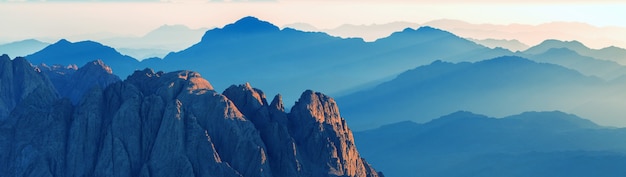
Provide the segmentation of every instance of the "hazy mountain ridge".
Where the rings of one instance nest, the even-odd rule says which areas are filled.
[[[156,29],[155,29],[140,37],[120,37],[104,39],[100,40],[103,44],[115,47],[116,49],[125,54],[141,60],[142,59],[153,57],[163,57],[170,52],[182,50],[198,42],[202,35],[207,30],[206,28],[192,29],[186,26],[180,25],[163,25]]]
[[[597,59],[592,57],[584,56],[568,48],[551,48],[540,54],[533,55],[527,56],[530,58],[538,62],[543,62],[555,64],[559,65],[576,70],[586,75],[592,76],[596,76],[602,78],[606,80],[612,80],[622,76],[626,75],[626,66],[619,64],[614,61]]]
[[[404,176],[416,174],[428,176],[490,176],[494,175],[511,176],[587,176],[591,174],[600,174],[604,176],[621,176],[625,171],[618,165],[626,161],[626,144],[617,142],[626,134],[626,130],[599,126],[588,120],[558,111],[548,112],[528,112],[502,118],[493,118],[468,112],[456,112],[423,124],[411,122],[401,122],[354,134],[363,155],[373,164],[385,171],[386,176]],[[597,170],[599,166],[604,166],[601,172]]]
[[[136,72],[123,81],[113,83],[105,88],[95,87],[84,94],[76,106],[67,99],[60,99],[53,85],[39,68],[34,68],[23,58],[10,59],[5,54],[0,60],[0,65],[5,69],[0,76],[2,82],[12,82],[4,85],[0,95],[14,95],[18,97],[2,98],[2,110],[10,110],[9,114],[2,114],[0,118],[0,150],[4,151],[0,156],[0,173],[11,176],[360,176],[380,176],[367,162],[359,156],[350,130],[340,115],[333,99],[318,92],[305,91],[289,113],[285,112],[279,95],[268,105],[262,92],[247,85],[233,88],[223,95],[214,91],[211,85],[196,72],[182,71],[167,73],[147,69]],[[99,60],[84,67],[88,70],[109,68]],[[81,74],[82,68],[75,71],[73,75]],[[264,104],[246,104],[250,101]],[[305,137],[314,136],[315,140]]]
[[[227,87],[225,80],[232,82],[250,82],[265,88],[270,93],[277,92],[275,86],[290,83],[292,90],[282,91],[284,97],[293,99],[298,93],[294,90],[313,89],[331,93],[336,93],[346,90],[351,90],[360,85],[392,76],[413,66],[425,64],[436,59],[442,59],[454,61],[463,60],[470,60],[475,61],[511,53],[505,50],[492,50],[446,32],[425,27],[418,29],[409,29],[393,34],[387,38],[372,42],[366,42],[358,38],[343,39],[318,32],[303,32],[289,28],[281,29],[267,22],[251,17],[246,17],[223,28],[219,28],[207,31],[201,42],[183,51],[171,53],[163,59],[163,63],[149,66],[163,70],[171,70],[191,63],[195,65],[184,66],[202,72],[216,82],[216,88],[223,88]],[[235,73],[228,68],[238,68]]]
[[[596,77],[585,76],[576,71],[556,65],[536,62],[518,57],[501,57],[473,63],[451,63],[438,61],[407,71],[391,81],[381,84],[374,88],[338,98],[344,114],[351,123],[353,129],[362,130],[366,128],[374,128],[378,125],[405,120],[424,122],[436,117],[458,110],[465,110],[493,115],[504,115],[531,110],[562,110],[588,116],[595,116],[593,121],[614,125],[621,125],[619,117],[619,109],[615,107],[603,107],[598,105],[604,105],[607,97],[614,97],[616,102],[623,95],[619,89],[625,88],[624,83],[609,82]],[[360,110],[368,110],[366,113]],[[608,112],[612,114],[603,114]]]
[[[26,57],[31,63],[36,64],[46,63],[52,65],[71,65],[69,64],[84,65],[95,60],[101,60],[110,66],[115,69],[116,74],[124,77],[137,69],[141,69],[140,62],[130,56],[122,55],[113,48],[101,44],[93,41],[70,42],[66,40],[59,40],[59,41],[37,52],[27,56]]]
[[[557,48],[566,48],[576,52],[584,56],[592,57],[598,59],[603,60],[607,60],[616,62],[622,65],[626,65],[626,49],[621,48],[612,46],[600,49],[592,49],[586,46],[582,43],[578,41],[570,41],[550,40],[546,40],[541,43],[524,51],[524,53],[529,54],[538,54],[546,52],[550,49]]]
[[[531,47],[515,39],[510,40],[500,39],[475,39],[469,38],[469,40],[488,47],[491,48],[495,48],[499,47],[507,49],[513,51],[513,52],[518,51],[522,51],[526,50]]]
[[[5,54],[7,54],[14,57],[20,56],[22,57],[36,52],[44,48],[50,44],[33,39],[25,39],[27,40],[16,41],[8,43],[2,44],[0,44],[0,53]]]
[[[409,69],[438,60],[453,62],[469,61],[473,62],[505,55],[516,55],[542,62],[557,64],[581,71],[585,75],[602,77],[610,80],[624,74],[620,66],[603,61],[587,59],[581,64],[571,64],[568,58],[560,56],[559,60],[547,60],[542,57],[543,53],[514,53],[502,48],[491,49],[442,30],[425,26],[417,29],[407,28],[373,42],[366,42],[359,38],[344,39],[319,32],[305,32],[287,28],[281,29],[270,23],[251,17],[245,17],[235,23],[206,31],[201,41],[184,50],[170,53],[163,59],[148,58],[137,64],[134,60],[118,64],[96,55],[109,50],[106,46],[100,47],[99,52],[63,56],[73,60],[79,60],[85,63],[100,58],[115,68],[114,73],[124,77],[136,70],[148,67],[166,71],[174,71],[182,69],[191,69],[202,73],[213,82],[215,87],[220,90],[227,88],[230,83],[250,82],[263,88],[269,93],[275,94],[280,91],[287,100],[291,101],[297,98],[301,90],[310,89],[318,90],[334,95],[343,95],[358,91],[366,85],[375,85]],[[46,58],[45,63],[66,65],[65,61],[54,62],[64,57]],[[39,54],[51,56],[61,51],[45,50]],[[85,49],[78,47],[63,50],[79,53]],[[288,89],[276,87],[287,83],[291,85]],[[126,58],[121,55],[111,54],[111,58]],[[600,53],[611,50],[620,51],[619,48],[608,48]],[[27,58],[37,64],[41,59],[32,60]]]

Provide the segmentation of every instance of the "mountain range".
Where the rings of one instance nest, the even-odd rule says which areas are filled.
[[[213,80],[217,88],[226,88],[226,81],[243,82],[249,81],[275,94],[278,90],[276,85],[289,84],[289,89],[281,92],[287,98],[294,98],[298,93],[294,90],[310,89],[320,90],[331,94],[360,87],[359,86],[391,77],[413,66],[417,66],[427,63],[435,58],[448,59],[454,61],[461,59],[468,60],[479,60],[485,57],[498,56],[508,51],[502,50],[492,50],[465,40],[447,32],[431,28],[425,27],[418,29],[407,29],[375,42],[367,42],[357,38],[344,39],[330,36],[324,33],[314,32],[304,32],[287,28],[282,30],[270,23],[251,17],[246,17],[234,23],[218,29],[208,30],[200,42],[185,50],[168,54],[160,63],[149,65],[149,67],[167,71],[183,67],[190,68],[203,73]],[[448,46],[457,46],[452,48]]]
[[[317,28],[309,24],[303,23],[297,23],[285,25],[285,27],[290,27],[306,31],[320,31],[328,33],[332,35],[344,37],[360,37],[370,41],[385,37],[396,31],[402,30],[403,28],[410,27],[428,26],[448,31],[465,38],[480,40],[515,40],[527,45],[536,45],[547,39],[554,39],[566,41],[577,40],[590,45],[596,49],[612,46],[616,46],[622,48],[626,47],[626,38],[614,34],[622,34],[626,33],[626,28],[610,26],[606,27],[598,27],[583,23],[571,22],[552,22],[535,25],[517,24],[475,24],[459,20],[445,19],[439,19],[422,23],[400,22],[395,22],[383,24],[358,25],[350,24],[344,24],[334,28],[325,29]],[[519,49],[500,46],[514,51]],[[489,41],[481,44],[493,44],[493,41]]]
[[[22,57],[36,52],[44,48],[50,44],[33,39],[27,39],[25,40],[18,41],[2,44],[0,44],[0,52],[1,54],[5,54],[16,57],[18,56],[22,56]]]
[[[123,55],[113,48],[93,41],[88,41],[72,42],[65,40],[60,40],[57,42],[48,46],[41,50],[25,57],[32,63],[37,65],[42,63],[50,65],[61,65],[65,66],[74,64],[77,65],[83,65],[95,60],[101,60],[114,68],[117,75],[124,77],[138,69],[144,69],[139,66],[139,61],[129,56]]]
[[[155,58],[144,60],[139,64],[109,47],[104,45],[95,44],[91,40],[73,43],[63,40],[25,58],[35,64],[43,63],[68,65],[69,63],[80,65],[99,58],[114,68],[114,73],[122,77],[129,75],[135,70],[148,67],[166,71],[175,71],[182,68],[194,70],[202,73],[212,80],[216,88],[225,89],[232,82],[250,82],[264,88],[271,93],[278,93],[279,88],[287,100],[295,100],[299,94],[299,90],[314,89],[333,94],[355,89],[361,86],[389,78],[405,70],[439,59],[454,61],[478,61],[484,58],[494,57],[511,53],[503,49],[490,49],[441,30],[427,27],[416,29],[407,28],[388,37],[374,42],[366,42],[359,38],[344,39],[317,32],[304,32],[287,28],[281,30],[273,24],[251,17],[246,17],[232,24],[207,31],[199,43],[179,52],[172,52],[162,59]],[[288,88],[281,89],[277,86],[290,83]],[[99,47],[98,51],[83,52],[94,48]]]
[[[26,58],[34,64],[46,63],[50,65],[59,64],[66,66],[70,64],[83,65],[91,61],[99,59],[112,66],[113,72],[123,78],[137,71],[147,67],[170,72],[182,69],[189,69],[203,73],[217,90],[224,90],[232,83],[240,83],[249,82],[264,88],[267,93],[275,94],[281,92],[288,105],[296,100],[302,90],[311,89],[317,90],[344,98],[355,92],[367,90],[396,77],[403,72],[439,60],[447,62],[474,62],[506,55],[520,56],[538,62],[556,64],[581,73],[585,76],[597,77],[608,82],[616,83],[626,72],[620,61],[626,50],[614,47],[600,50],[591,49],[576,41],[566,41],[548,40],[527,50],[514,53],[502,48],[489,48],[442,30],[430,27],[408,28],[372,42],[366,42],[359,38],[341,38],[318,32],[305,32],[287,28],[281,29],[272,24],[253,17],[245,17],[232,24],[219,28],[208,30],[199,42],[186,49],[168,54],[165,58],[151,58],[139,62],[134,58],[123,55],[111,47],[92,41],[72,42],[61,40]],[[531,108],[543,110],[562,109],[568,111],[576,109],[588,109],[572,105],[562,106],[556,105],[536,106]],[[427,117],[434,118],[456,110],[434,111],[440,108],[434,108]],[[500,116],[525,111],[522,107],[492,115]],[[576,111],[577,114],[589,117],[607,119],[606,116],[593,116],[585,111]],[[593,103],[591,107],[607,103]],[[609,122],[599,120],[593,120],[604,124]],[[348,101],[347,108],[355,101]],[[353,114],[350,107],[347,115]],[[485,97],[481,100],[497,99]],[[606,111],[610,105],[600,109]],[[483,113],[491,113],[478,110],[472,110]],[[289,87],[282,87],[287,83]]]
[[[411,120],[422,123],[457,110],[466,110],[494,116],[504,116],[530,110],[542,111],[561,110],[592,118],[596,122],[606,125],[624,126],[626,122],[621,121],[621,116],[626,114],[615,106],[610,105],[624,105],[625,96],[622,91],[626,87],[626,83],[619,81],[607,81],[597,77],[586,76],[577,71],[553,64],[541,63],[515,56],[505,56],[473,63],[467,62],[454,63],[439,61],[412,69],[399,75],[394,79],[369,89],[344,96],[338,98],[344,114],[355,130],[374,128],[380,125],[407,120]]]
[[[117,81],[104,87],[97,85],[110,80],[111,69],[100,61],[95,61],[80,68],[52,69],[46,68],[46,72],[20,57],[11,60],[6,54],[0,57],[0,87],[0,151],[0,173],[9,176],[268,176],[347,176],[372,177],[381,176],[359,154],[355,146],[352,133],[338,111],[336,101],[325,95],[307,89],[287,114],[280,95],[275,96],[269,105],[263,92],[247,84],[229,87],[223,94],[215,92],[209,82],[193,71],[155,72],[150,69],[136,71],[124,81]],[[69,100],[74,94],[64,96],[59,88],[74,90],[82,95],[78,103],[74,103]],[[48,78],[62,77],[51,71],[61,71],[68,74],[67,70],[75,70],[68,80]],[[51,82],[82,83],[94,85],[89,89],[83,89],[87,85],[75,84],[55,84]]]
[[[156,41],[191,29],[181,26],[165,26],[141,38],[127,38],[105,42],[61,40],[27,56],[12,59],[7,55],[0,56],[0,152],[0,173],[10,176],[384,176],[372,166],[390,176],[624,176],[626,146],[619,138],[625,136],[623,128],[626,99],[626,69],[623,62],[626,50],[618,47],[592,49],[577,41],[546,40],[535,46],[513,52],[498,45],[522,45],[516,40],[477,40],[464,38],[435,27],[403,28],[377,40],[336,37],[326,33],[279,27],[253,17],[246,17],[224,27],[211,29],[201,34],[197,31],[180,39],[198,42],[184,44],[173,41]],[[362,26],[346,25],[341,30],[391,30],[410,23]],[[169,51],[165,57],[135,58],[123,53],[142,52]],[[339,96],[337,100],[312,89]],[[117,46],[133,40],[139,41],[122,48]],[[174,45],[182,48],[161,50]],[[265,87],[265,92],[251,86]],[[268,102],[266,94],[275,96]],[[498,117],[493,118],[472,112]]]
[[[161,58],[168,54],[169,52],[182,50],[198,42],[199,40],[207,29],[206,28],[192,29],[183,25],[163,25],[156,29],[151,31],[140,37],[117,37],[98,40],[104,45],[111,46],[124,54],[140,60],[148,58],[157,57]]]
[[[626,135],[626,129],[599,126],[592,122],[574,115],[557,111],[539,112],[528,112],[502,118],[494,118],[463,111],[459,111],[422,124],[408,121],[386,125],[379,128],[355,133],[355,138],[361,153],[365,157],[376,167],[384,171],[387,176],[428,176],[439,177],[484,176],[534,176],[538,177],[559,176],[623,176],[626,172],[622,167],[626,162],[626,143],[620,140]]]

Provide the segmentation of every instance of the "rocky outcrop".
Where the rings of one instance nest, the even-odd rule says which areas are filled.
[[[304,160],[312,170],[312,176],[323,176],[327,175],[340,176],[376,176],[377,174],[372,167],[361,158],[356,148],[352,132],[348,127],[345,120],[340,116],[338,107],[334,99],[320,93],[307,90],[302,94],[300,98],[292,108],[289,117],[289,126],[292,131],[290,132],[296,141],[296,145],[300,147],[299,152],[306,155]]]
[[[24,77],[42,77],[39,89],[28,89],[31,93],[16,101],[15,106],[6,108],[11,113],[0,124],[0,150],[7,152],[0,155],[0,172],[6,176],[231,176],[261,177],[282,176],[379,176],[360,156],[354,145],[351,132],[337,111],[335,101],[319,93],[307,91],[288,115],[285,111],[279,94],[269,105],[262,91],[253,88],[248,84],[230,87],[222,94],[215,92],[210,83],[193,71],[180,71],[168,73],[155,72],[150,69],[137,71],[122,82],[115,82],[106,87],[94,87],[85,92],[74,105],[67,99],[59,99],[47,79],[30,67],[28,74],[18,74]],[[17,74],[6,76],[1,77],[16,78]],[[14,64],[20,61],[8,61]]]
[[[84,94],[95,87],[102,89],[113,83],[120,81],[119,77],[113,74],[112,69],[101,60],[97,60],[90,62],[79,68],[75,65],[69,65],[65,67],[58,65],[49,66],[42,63],[36,67],[43,73],[46,74],[57,90],[61,97],[65,97],[70,99],[72,103],[77,104]]]
[[[28,97],[38,97],[40,104],[51,102],[57,98],[57,94],[54,94],[54,89],[51,83],[46,79],[44,75],[34,69],[27,60],[19,56],[12,61],[7,54],[0,57],[0,120],[4,120],[17,105]],[[48,94],[47,92],[53,92],[52,94]]]
[[[242,113],[252,121],[260,132],[263,139],[267,146],[273,171],[278,176],[378,176],[377,172],[362,159],[356,149],[351,131],[344,120],[340,115],[337,105],[333,99],[320,93],[309,90],[304,92],[289,114],[285,113],[280,94],[275,96],[272,104],[268,105],[264,94],[260,90],[252,88],[248,82],[244,85],[232,86],[225,90],[223,94],[232,100]]]

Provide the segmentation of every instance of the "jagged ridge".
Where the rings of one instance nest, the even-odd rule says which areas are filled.
[[[59,99],[55,96],[44,102],[34,103],[48,95],[55,95],[55,89],[43,90],[22,99],[1,124],[0,149],[4,152],[0,157],[0,173],[10,176],[364,176],[379,176],[369,164],[362,159],[356,150],[351,132],[339,114],[335,102],[324,94],[306,90],[288,115],[284,110],[280,95],[268,104],[262,91],[252,88],[249,84],[231,87],[222,94],[215,92],[209,82],[205,80],[197,72],[185,71],[166,73],[146,69],[136,72],[123,82],[116,82],[105,88],[95,87],[89,90],[75,106],[67,99]],[[30,68],[18,75],[37,75],[37,71],[24,61],[21,68]],[[19,64],[19,60],[1,60],[5,63]],[[42,77],[48,88],[53,88],[46,78]],[[18,77],[5,74],[1,77]]]

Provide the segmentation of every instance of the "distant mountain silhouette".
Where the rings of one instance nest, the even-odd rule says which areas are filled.
[[[17,41],[9,43],[4,44],[0,44],[0,54],[7,54],[11,56],[16,57],[21,56],[21,57],[37,52],[50,44],[33,39],[26,39],[28,40]]]
[[[491,48],[495,48],[499,47],[507,49],[515,52],[516,51],[522,51],[527,50],[530,46],[521,42],[518,40],[512,39],[514,40],[496,39],[473,39],[469,38],[469,40],[488,47]]]
[[[405,70],[440,59],[452,61],[476,61],[511,53],[505,50],[493,50],[466,40],[447,32],[427,27],[416,29],[407,29],[375,42],[366,42],[358,38],[345,39],[331,36],[325,33],[303,32],[289,28],[281,29],[269,23],[253,17],[245,17],[235,23],[207,31],[200,42],[185,50],[168,54],[162,61],[147,66],[163,70],[170,71],[182,68],[192,69],[202,73],[213,82],[216,88],[223,89],[233,82],[249,82],[264,88],[270,93],[278,93],[278,85],[290,84],[287,90],[283,87],[281,92],[288,102],[297,97],[299,90],[314,89],[332,94],[347,90],[353,90],[361,85],[393,76]]]
[[[509,24],[505,25],[493,24],[474,24],[458,20],[442,19],[444,20],[436,20],[424,23],[422,25],[435,27],[441,29],[449,31],[463,37],[478,39],[485,39],[490,38],[497,39],[518,40],[525,44],[534,45],[538,44],[547,39],[567,40],[571,40],[575,39],[589,45],[593,48],[603,48],[609,46],[613,46],[626,47],[626,36],[614,34],[622,34],[626,33],[626,28],[620,27],[597,27],[586,23],[568,22],[552,22],[535,25],[517,24]]]
[[[189,27],[182,25],[163,25],[158,28],[153,30],[141,37],[118,37],[99,40],[102,43],[115,48],[122,53],[138,59],[143,59],[153,57],[163,57],[170,52],[182,50],[198,42],[203,34],[207,29],[203,28],[199,29],[190,29]]]
[[[534,55],[528,56],[529,58],[534,60],[538,62],[543,62],[555,64],[579,71],[583,74],[591,76],[596,76],[602,78],[606,80],[612,80],[626,74],[626,66],[621,65],[613,61],[607,60],[602,60],[586,56],[583,56],[569,48],[551,48],[546,51],[542,53]]]
[[[417,28],[421,25],[415,23],[405,22],[390,22],[392,23],[363,25],[345,24],[341,25],[335,28],[324,29],[320,29],[309,24],[303,23],[297,23],[285,25],[285,27],[293,28],[298,30],[314,32],[324,32],[330,35],[346,38],[362,38],[366,41],[374,41],[378,39],[386,37],[390,35],[394,32],[400,31],[406,28]]]
[[[527,112],[517,115],[500,118],[493,118],[468,112],[456,112],[423,124],[411,122],[401,122],[380,127],[376,129],[354,133],[362,155],[388,176],[411,176],[415,174],[444,177],[477,176],[587,176],[598,173],[604,176],[622,176],[626,171],[619,164],[626,163],[626,143],[620,141],[626,133],[626,129],[618,129],[599,126],[592,122],[577,116],[557,111],[548,112]]]
[[[112,48],[93,41],[70,42],[66,40],[61,40],[33,54],[26,56],[27,60],[34,64],[38,64],[45,63],[51,65],[59,64],[60,65],[66,65],[75,64],[81,66],[86,64],[89,62],[99,59],[106,63],[113,68],[113,73],[120,76],[124,77],[130,74],[137,69],[143,69],[139,66],[139,62],[135,59],[121,54]]]
[[[585,76],[576,71],[552,64],[538,63],[519,57],[499,57],[494,59],[471,63],[451,63],[439,61],[407,71],[391,81],[379,85],[371,89],[359,92],[338,98],[338,103],[342,105],[342,111],[355,130],[360,130],[377,127],[379,125],[405,120],[424,122],[456,110],[465,110],[500,116],[531,110],[564,110],[583,115],[594,115],[594,121],[614,125],[622,125],[626,124],[619,116],[626,113],[614,106],[609,106],[602,108],[610,100],[611,104],[620,104],[624,94],[618,89],[625,88],[625,83],[611,83],[595,77]],[[615,97],[615,99],[604,99],[609,97]],[[592,107],[599,110],[587,109]],[[605,113],[610,110],[610,114]]]
[[[592,57],[598,59],[614,61],[623,65],[626,65],[626,49],[615,47],[609,47],[601,49],[591,49],[586,46],[578,41],[568,41],[550,40],[546,40],[538,45],[532,47],[523,52],[526,54],[538,54],[543,53],[553,48],[566,48],[576,52],[584,56]]]

